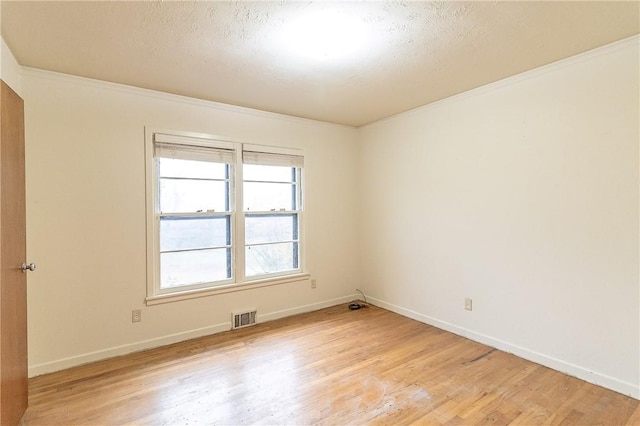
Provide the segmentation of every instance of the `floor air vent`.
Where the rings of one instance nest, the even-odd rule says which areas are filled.
[[[252,310],[254,311],[250,311],[238,313],[232,313],[232,329],[235,329],[250,326],[256,324],[256,316],[257,310]]]

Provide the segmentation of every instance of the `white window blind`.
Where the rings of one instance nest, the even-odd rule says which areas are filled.
[[[233,164],[235,160],[235,151],[233,145],[227,147],[227,143],[210,139],[206,139],[171,136],[173,135],[156,134],[154,148],[156,157],[172,158],[185,160],[204,161]]]
[[[304,157],[300,155],[278,153],[264,152],[245,150],[243,153],[243,163],[248,164],[252,164],[276,166],[295,167],[304,167]]]

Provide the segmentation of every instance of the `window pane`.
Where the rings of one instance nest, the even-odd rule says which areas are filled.
[[[172,179],[160,178],[160,211],[165,213],[206,211],[212,209],[216,211],[227,211],[227,182],[183,179]]]
[[[159,177],[166,177],[200,178],[211,179],[225,179],[227,165],[223,163],[218,163],[202,161],[197,161],[168,158],[159,158]]]
[[[230,245],[230,218],[226,216],[224,217],[161,217],[160,222],[160,252],[166,251],[216,247]]]
[[[231,278],[230,249],[223,248],[218,249],[163,253],[160,254],[160,268],[161,288],[175,287],[223,280]]]
[[[245,239],[247,245],[254,244],[298,240],[297,218],[297,214],[292,215],[246,215],[245,220]]]
[[[249,164],[245,164],[243,167],[243,176],[244,180],[287,182],[294,182],[293,175],[295,168],[290,167],[257,165]]]
[[[272,183],[244,182],[244,211],[267,211],[284,209],[289,210],[295,209],[295,184]]]
[[[246,276],[253,276],[278,272],[298,269],[298,243],[278,243],[263,245],[246,247],[245,251],[246,257]]]

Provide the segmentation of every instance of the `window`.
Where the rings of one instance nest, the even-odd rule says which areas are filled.
[[[148,164],[147,203],[149,219],[147,244],[148,254],[148,300],[170,296],[239,286],[302,274],[302,181],[303,157],[298,150],[243,144],[219,140],[202,135],[151,133],[147,138],[147,158]]]
[[[302,160],[292,157],[249,151],[244,151],[243,156],[243,185],[244,197],[243,206],[245,229],[245,276],[264,275],[299,269],[299,230],[301,203],[300,175]]]

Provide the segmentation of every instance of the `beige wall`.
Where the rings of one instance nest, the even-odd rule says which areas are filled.
[[[22,95],[21,68],[10,50],[3,39],[0,38],[0,78],[19,95]]]
[[[373,124],[361,128],[360,237],[362,284],[376,303],[415,318],[640,398],[639,261],[639,41],[638,37]],[[464,311],[464,298],[473,298],[473,312]]]
[[[356,206],[356,131],[351,128],[187,99],[45,72],[25,69],[24,80],[26,128],[28,256],[39,267],[29,280],[29,356],[30,374],[37,374],[100,358],[230,328],[230,312],[256,307],[261,321],[335,304],[352,298],[357,280],[355,228]],[[285,284],[154,306],[145,307],[145,192],[144,127],[207,133],[242,142],[302,148],[305,152],[306,226],[307,269],[317,281],[317,288],[312,290],[308,281]],[[131,309],[142,309],[142,323],[131,324]]]

